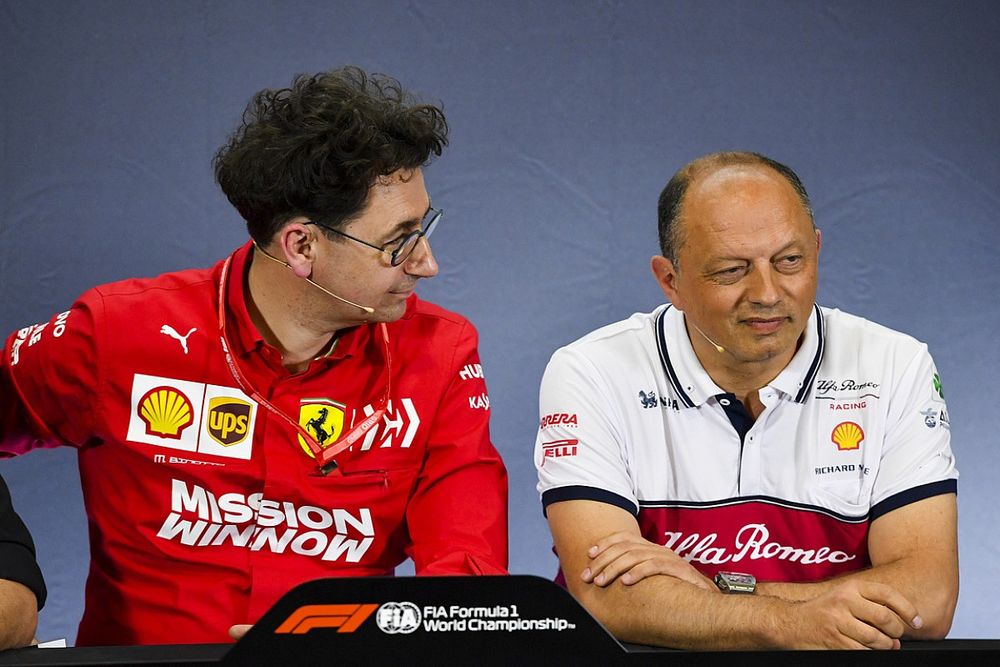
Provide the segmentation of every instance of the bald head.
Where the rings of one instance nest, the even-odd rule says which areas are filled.
[[[691,187],[728,168],[767,169],[775,172],[787,181],[794,190],[812,221],[812,211],[808,195],[804,186],[798,176],[789,167],[758,153],[750,152],[719,152],[700,157],[684,166],[673,176],[661,193],[658,204],[658,231],[661,254],[672,261],[676,267],[678,263],[678,253],[685,240],[682,224],[684,199]]]

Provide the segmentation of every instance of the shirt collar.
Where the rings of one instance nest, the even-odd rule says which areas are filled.
[[[701,405],[709,398],[726,392],[715,383],[698,360],[688,335],[683,312],[668,304],[655,316],[654,323],[657,349],[665,376],[682,405],[689,407]],[[815,305],[806,326],[802,343],[790,362],[769,385],[787,395],[797,403],[805,402],[823,356],[825,334],[823,316],[820,307]]]
[[[247,295],[246,280],[252,259],[253,241],[249,241],[233,253],[226,286],[227,328],[231,331],[228,336],[236,354],[243,356],[268,345],[252,321],[247,306]],[[373,333],[371,325],[361,325],[344,329],[338,333],[339,339],[332,353],[319,361],[331,361],[346,358],[358,353]]]

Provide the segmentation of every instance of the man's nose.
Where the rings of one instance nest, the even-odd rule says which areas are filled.
[[[430,245],[429,240],[425,237],[421,237],[417,243],[417,245],[404,263],[404,270],[409,274],[424,278],[434,277],[438,273],[439,268]]]
[[[766,306],[773,306],[780,300],[780,296],[773,267],[769,264],[767,266],[759,268],[751,272],[748,293],[749,300],[754,303]]]

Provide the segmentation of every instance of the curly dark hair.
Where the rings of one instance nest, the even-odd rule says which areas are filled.
[[[440,107],[419,103],[392,77],[375,74],[369,76],[357,67],[349,66],[315,75],[297,75],[289,88],[263,90],[254,95],[243,114],[241,125],[215,155],[213,165],[217,182],[246,222],[251,237],[259,243],[267,243],[285,222],[301,215],[338,229],[364,209],[370,188],[379,178],[401,169],[414,169],[427,163],[432,153],[438,157],[447,143],[448,125]]]
[[[684,240],[677,222],[680,216],[683,199],[690,184],[696,178],[723,167],[737,165],[757,165],[771,168],[785,178],[794,189],[811,220],[813,216],[809,196],[798,175],[790,168],[783,164],[756,152],[733,151],[714,153],[698,158],[681,168],[671,179],[661,193],[658,202],[658,231],[661,254],[677,265],[677,254]]]

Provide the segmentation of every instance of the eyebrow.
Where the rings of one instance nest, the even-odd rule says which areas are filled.
[[[747,262],[747,258],[723,256],[725,257],[714,257],[709,260],[714,263],[735,261],[733,262]],[[790,242],[772,254],[772,258],[781,255],[800,243],[800,241],[796,240]]]

